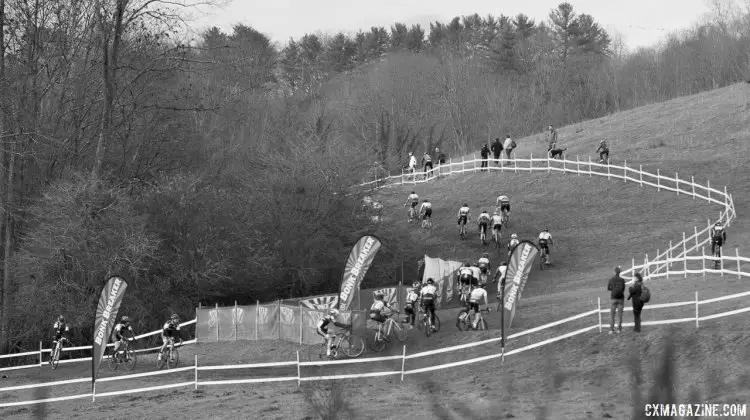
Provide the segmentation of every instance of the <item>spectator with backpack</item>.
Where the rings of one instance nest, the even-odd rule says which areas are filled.
[[[619,266],[615,268],[615,274],[609,281],[607,289],[611,292],[611,315],[610,330],[609,334],[622,333],[622,324],[625,296],[625,280],[620,275],[621,269]],[[617,315],[617,329],[615,331],[615,319]]]
[[[635,282],[629,289],[630,294],[627,299],[632,300],[634,319],[635,324],[634,329],[635,332],[641,332],[641,313],[645,303],[650,302],[650,291],[643,283],[643,279],[641,273],[635,273]]]
[[[491,147],[492,152],[497,165],[499,165],[500,164],[499,160],[501,154],[503,150],[503,146],[499,138],[496,138],[494,142]]]
[[[513,151],[517,146],[516,141],[512,140],[510,135],[508,134],[506,137],[503,147],[506,153],[507,159],[511,159],[511,155]]]

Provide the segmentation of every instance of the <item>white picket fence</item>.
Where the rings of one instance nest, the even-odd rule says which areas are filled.
[[[394,356],[309,362],[301,361],[299,351],[295,361],[214,366],[199,366],[198,355],[194,355],[194,365],[176,369],[98,379],[97,383],[120,381],[181,372],[194,371],[193,380],[111,392],[97,393],[95,389],[90,393],[43,399],[0,403],[0,408],[78,399],[102,397],[122,395],[174,388],[208,386],[289,382],[296,381],[298,385],[306,381],[334,380],[389,376],[400,376],[402,381],[405,376],[437,370],[446,369],[515,355],[591,331],[596,330],[601,333],[609,324],[603,320],[602,314],[609,314],[610,309],[602,309],[601,299],[598,299],[596,308],[574,316],[510,335],[507,339],[509,343],[513,343],[515,339],[575,321],[595,316],[591,325],[558,336],[503,352],[499,347],[491,354],[475,358],[421,368],[407,369],[408,361],[500,342],[501,337],[412,354],[407,354],[405,344],[400,355]],[[692,300],[672,303],[648,304],[643,308],[646,313],[660,309],[690,306],[694,307],[693,316],[672,319],[641,322],[643,326],[674,324],[691,322],[698,328],[702,322],[739,314],[750,312],[750,291],[710,299],[700,300],[697,290]],[[199,372],[228,370],[270,368],[275,367],[296,367],[296,375],[222,380],[199,380]],[[320,376],[302,376],[303,367],[322,366],[330,366],[329,371],[335,370],[337,365],[351,365],[400,360],[400,368],[379,372],[332,374]],[[742,308],[709,315],[701,315],[700,307],[714,303],[741,298],[745,298]],[[69,380],[7,387],[0,388],[0,393],[89,382],[90,377]],[[750,277],[750,273],[724,269],[717,270],[706,268],[700,271],[692,270],[691,273],[715,273]],[[671,275],[679,275],[683,271],[667,271]],[[714,262],[710,257],[699,257],[706,261]],[[633,322],[625,322],[622,326],[632,326]],[[675,258],[671,263],[680,263],[681,259]],[[750,262],[750,259],[742,258],[742,262]],[[732,261],[733,257],[724,257],[728,261]],[[654,296],[654,300],[658,300],[658,296]],[[631,311],[631,307],[624,310]]]
[[[467,173],[477,173],[483,170],[506,172],[560,172],[593,177],[594,175],[611,179],[634,182],[641,186],[647,186],[704,201],[722,206],[723,210],[719,212],[718,219],[712,223],[709,218],[706,226],[699,231],[696,226],[690,236],[683,232],[681,240],[674,243],[670,241],[668,248],[661,253],[657,248],[655,257],[649,261],[647,253],[643,265],[635,265],[635,257],[631,261],[631,266],[620,274],[631,282],[635,272],[648,267],[652,275],[664,272],[669,261],[687,255],[711,244],[710,231],[713,224],[718,220],[728,226],[736,217],[732,195],[728,193],[725,186],[723,191],[711,187],[710,180],[704,185],[696,183],[692,175],[689,180],[680,178],[677,172],[673,177],[662,175],[658,168],[655,174],[643,170],[642,164],[637,168],[629,167],[626,160],[622,165],[594,163],[590,157],[582,161],[577,155],[575,161],[563,159],[535,158],[530,154],[528,159],[520,158],[513,154],[511,159],[487,159],[488,165],[485,169],[481,167],[483,159],[474,157],[469,160],[451,161],[426,172],[404,173],[360,184],[354,187],[363,187],[380,188],[397,185],[425,183],[435,180],[442,176]]]
[[[39,350],[27,352],[0,355],[0,359],[6,359],[33,356],[38,356],[38,363],[26,365],[13,366],[4,368],[0,368],[0,371],[6,371],[31,368],[43,367],[43,354],[52,352],[52,348],[44,349],[43,344],[40,340],[39,346]],[[90,361],[92,357],[83,357],[85,358],[61,359],[59,362],[60,364]],[[65,347],[61,350],[64,352],[83,350],[92,350],[92,345],[87,346]],[[134,337],[138,339],[160,334],[162,330],[157,330]],[[135,352],[147,352],[160,349],[160,346],[151,348],[135,350]],[[180,327],[191,325],[196,323],[196,319],[194,319],[180,324]],[[194,339],[183,342],[183,345],[192,344],[197,341]],[[109,343],[106,347],[113,347],[115,343]]]

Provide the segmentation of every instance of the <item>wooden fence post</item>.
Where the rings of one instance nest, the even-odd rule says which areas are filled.
[[[737,269],[738,274],[738,279],[741,279],[741,266],[739,254],[737,246],[735,249],[736,253]]]
[[[43,366],[43,344],[41,340],[39,343],[39,365],[40,367]],[[739,260],[738,261],[739,263]]]
[[[299,324],[299,342],[301,346],[303,343],[303,311],[302,304],[300,301],[299,306],[300,311]]]
[[[256,301],[256,306],[255,329],[255,340],[257,341],[259,337],[259,313],[260,315],[259,306],[259,300]]]
[[[462,168],[461,172],[462,174],[465,170],[465,159],[463,155],[462,158]]]
[[[550,155],[548,152],[547,157],[547,165],[548,173],[552,172],[551,171],[550,164]]]
[[[301,384],[301,377],[300,358],[299,351],[298,349],[296,353],[297,357],[297,361],[298,385],[299,387]]]
[[[686,236],[684,231],[683,233],[683,252],[684,272],[684,278],[688,277],[687,276],[687,257],[686,240]]]
[[[705,247],[701,247],[702,253],[702,267],[703,277],[706,277],[706,272],[705,261],[706,257],[705,252]]]
[[[608,180],[611,179],[611,175],[610,166],[611,165],[607,164],[607,174]]]
[[[217,340],[217,344],[219,342],[220,332],[219,334],[220,326],[220,320],[218,308],[218,303],[215,304],[215,305],[217,317],[217,332],[216,336]]]
[[[471,156],[473,156],[473,160],[474,172],[475,173],[477,172],[476,159],[476,155],[475,153]]]
[[[580,162],[579,157],[580,156],[576,155],[577,171],[577,175],[581,176],[580,175]]]
[[[697,230],[697,226],[694,226],[694,230],[695,244],[695,249],[697,250],[699,246],[698,237],[699,235]]]
[[[696,197],[695,189],[695,185],[694,176],[691,176],[691,180],[692,194],[692,198],[695,199]]]
[[[589,156],[589,173],[591,179],[592,176],[592,167],[591,156]]]
[[[672,259],[673,245],[672,240],[670,240],[669,245],[669,252],[667,257],[669,261],[669,266],[672,266],[673,262]]]
[[[676,189],[676,194],[679,195],[680,191],[679,187],[679,183],[678,172],[675,173]]]
[[[530,173],[533,172],[533,166],[534,168],[533,159],[533,153],[530,153],[530,162],[529,171]]]
[[[707,185],[708,201],[712,200],[711,199],[711,193],[710,180],[707,180]]]
[[[234,331],[235,341],[237,341],[237,320],[238,316],[237,312],[238,308],[237,305],[237,301],[235,301],[235,305],[234,310],[233,317]]]
[[[513,158],[514,168],[514,173],[517,173],[518,171],[518,166],[517,157],[516,153],[513,152],[512,154]]]
[[[197,390],[198,388],[198,356],[196,353],[194,356],[194,390]]]
[[[598,315],[599,328],[598,329],[600,334],[602,331],[602,324],[601,305],[601,298],[599,297],[597,297],[598,303],[597,301]]]
[[[448,175],[452,174],[452,158],[449,158],[449,170]]]
[[[623,176],[624,182],[627,182],[627,160],[625,160],[624,163],[623,169],[623,173],[624,177]]]
[[[660,170],[661,169],[657,168],[657,190],[660,191]]]
[[[401,380],[402,382],[404,378],[405,366],[406,347],[404,344],[403,347],[402,357],[401,376]]]
[[[282,327],[281,318],[281,301],[280,298],[277,302],[277,306],[278,320],[276,324],[277,324],[278,332],[278,339],[281,340],[281,325]]]

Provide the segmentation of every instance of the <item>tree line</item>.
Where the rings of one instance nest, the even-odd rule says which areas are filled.
[[[55,316],[64,313],[75,328],[77,342],[89,342],[96,302],[105,278],[116,273],[128,277],[130,285],[122,308],[141,330],[158,326],[171,311],[191,316],[198,303],[246,303],[336,291],[346,255],[362,233],[376,233],[385,243],[366,279],[366,288],[394,283],[394,267],[404,262],[411,268],[423,252],[393,223],[378,223],[360,203],[365,191],[351,191],[351,185],[400,168],[406,152],[439,148],[455,155],[508,132],[518,137],[540,131],[547,124],[562,125],[735,82],[747,76],[749,12],[721,13],[656,47],[629,52],[591,17],[562,2],[542,23],[525,16],[465,16],[424,28],[396,23],[353,35],[306,35],[281,46],[248,25],[235,25],[230,34],[213,27],[194,39],[188,39],[190,0],[172,1],[148,0],[0,0],[0,164],[0,221],[2,225],[2,307],[0,315],[0,352],[33,348],[40,338],[46,339]]]

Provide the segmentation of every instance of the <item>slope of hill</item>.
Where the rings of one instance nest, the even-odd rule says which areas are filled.
[[[509,358],[503,366],[494,361],[408,377],[402,384],[396,377],[310,384],[299,388],[293,383],[213,387],[191,393],[181,391],[167,399],[168,392],[101,401],[61,403],[48,408],[58,414],[83,418],[100,418],[122,412],[157,419],[178,411],[199,415],[243,417],[253,412],[255,418],[315,418],[326,410],[337,411],[346,418],[496,418],[509,415],[529,419],[544,410],[550,418],[626,418],[643,407],[639,395],[675,374],[677,379],[668,381],[679,402],[733,402],[750,391],[750,371],[742,361],[748,359],[748,326],[746,314],[712,321],[707,327],[645,327],[642,335],[605,336],[591,333]],[[556,241],[551,269],[532,273],[513,329],[526,329],[594,308],[599,297],[607,308],[606,280],[615,264],[628,265],[632,257],[640,257],[681,238],[681,233],[716,217],[720,208],[703,202],[618,181],[556,174],[481,173],[455,176],[415,187],[420,196],[433,198],[434,229],[426,234],[405,222],[403,203],[412,186],[387,188],[378,193],[386,209],[385,221],[410,229],[415,246],[432,256],[461,259],[476,258],[482,251],[475,234],[465,241],[458,240],[455,214],[464,200],[476,211],[490,205],[499,192],[508,193],[514,202],[510,229],[529,239],[548,224]],[[747,197],[750,175],[748,171],[750,88],[743,84],[650,106],[559,129],[560,142],[572,156],[592,154],[600,138],[609,141],[613,159],[685,177],[695,176],[697,181],[710,180],[713,186],[727,185],[734,196],[738,219],[729,231],[729,247],[745,245]],[[653,303],[691,300],[696,289],[706,298],[749,289],[746,282],[726,276],[661,279],[652,283]],[[265,360],[273,354],[292,355],[292,346],[247,342],[195,348],[222,364]],[[442,346],[495,336],[496,332],[457,334],[447,330],[428,342],[418,341],[413,346]],[[519,154],[543,153],[547,147],[538,136],[519,140]],[[462,360],[497,348],[478,349],[434,358],[436,364],[453,357]],[[662,360],[663,342],[676,345],[675,353],[663,359],[676,362],[672,373]],[[33,410],[25,408],[8,411],[6,418],[28,416]],[[487,246],[495,264],[504,257]]]

